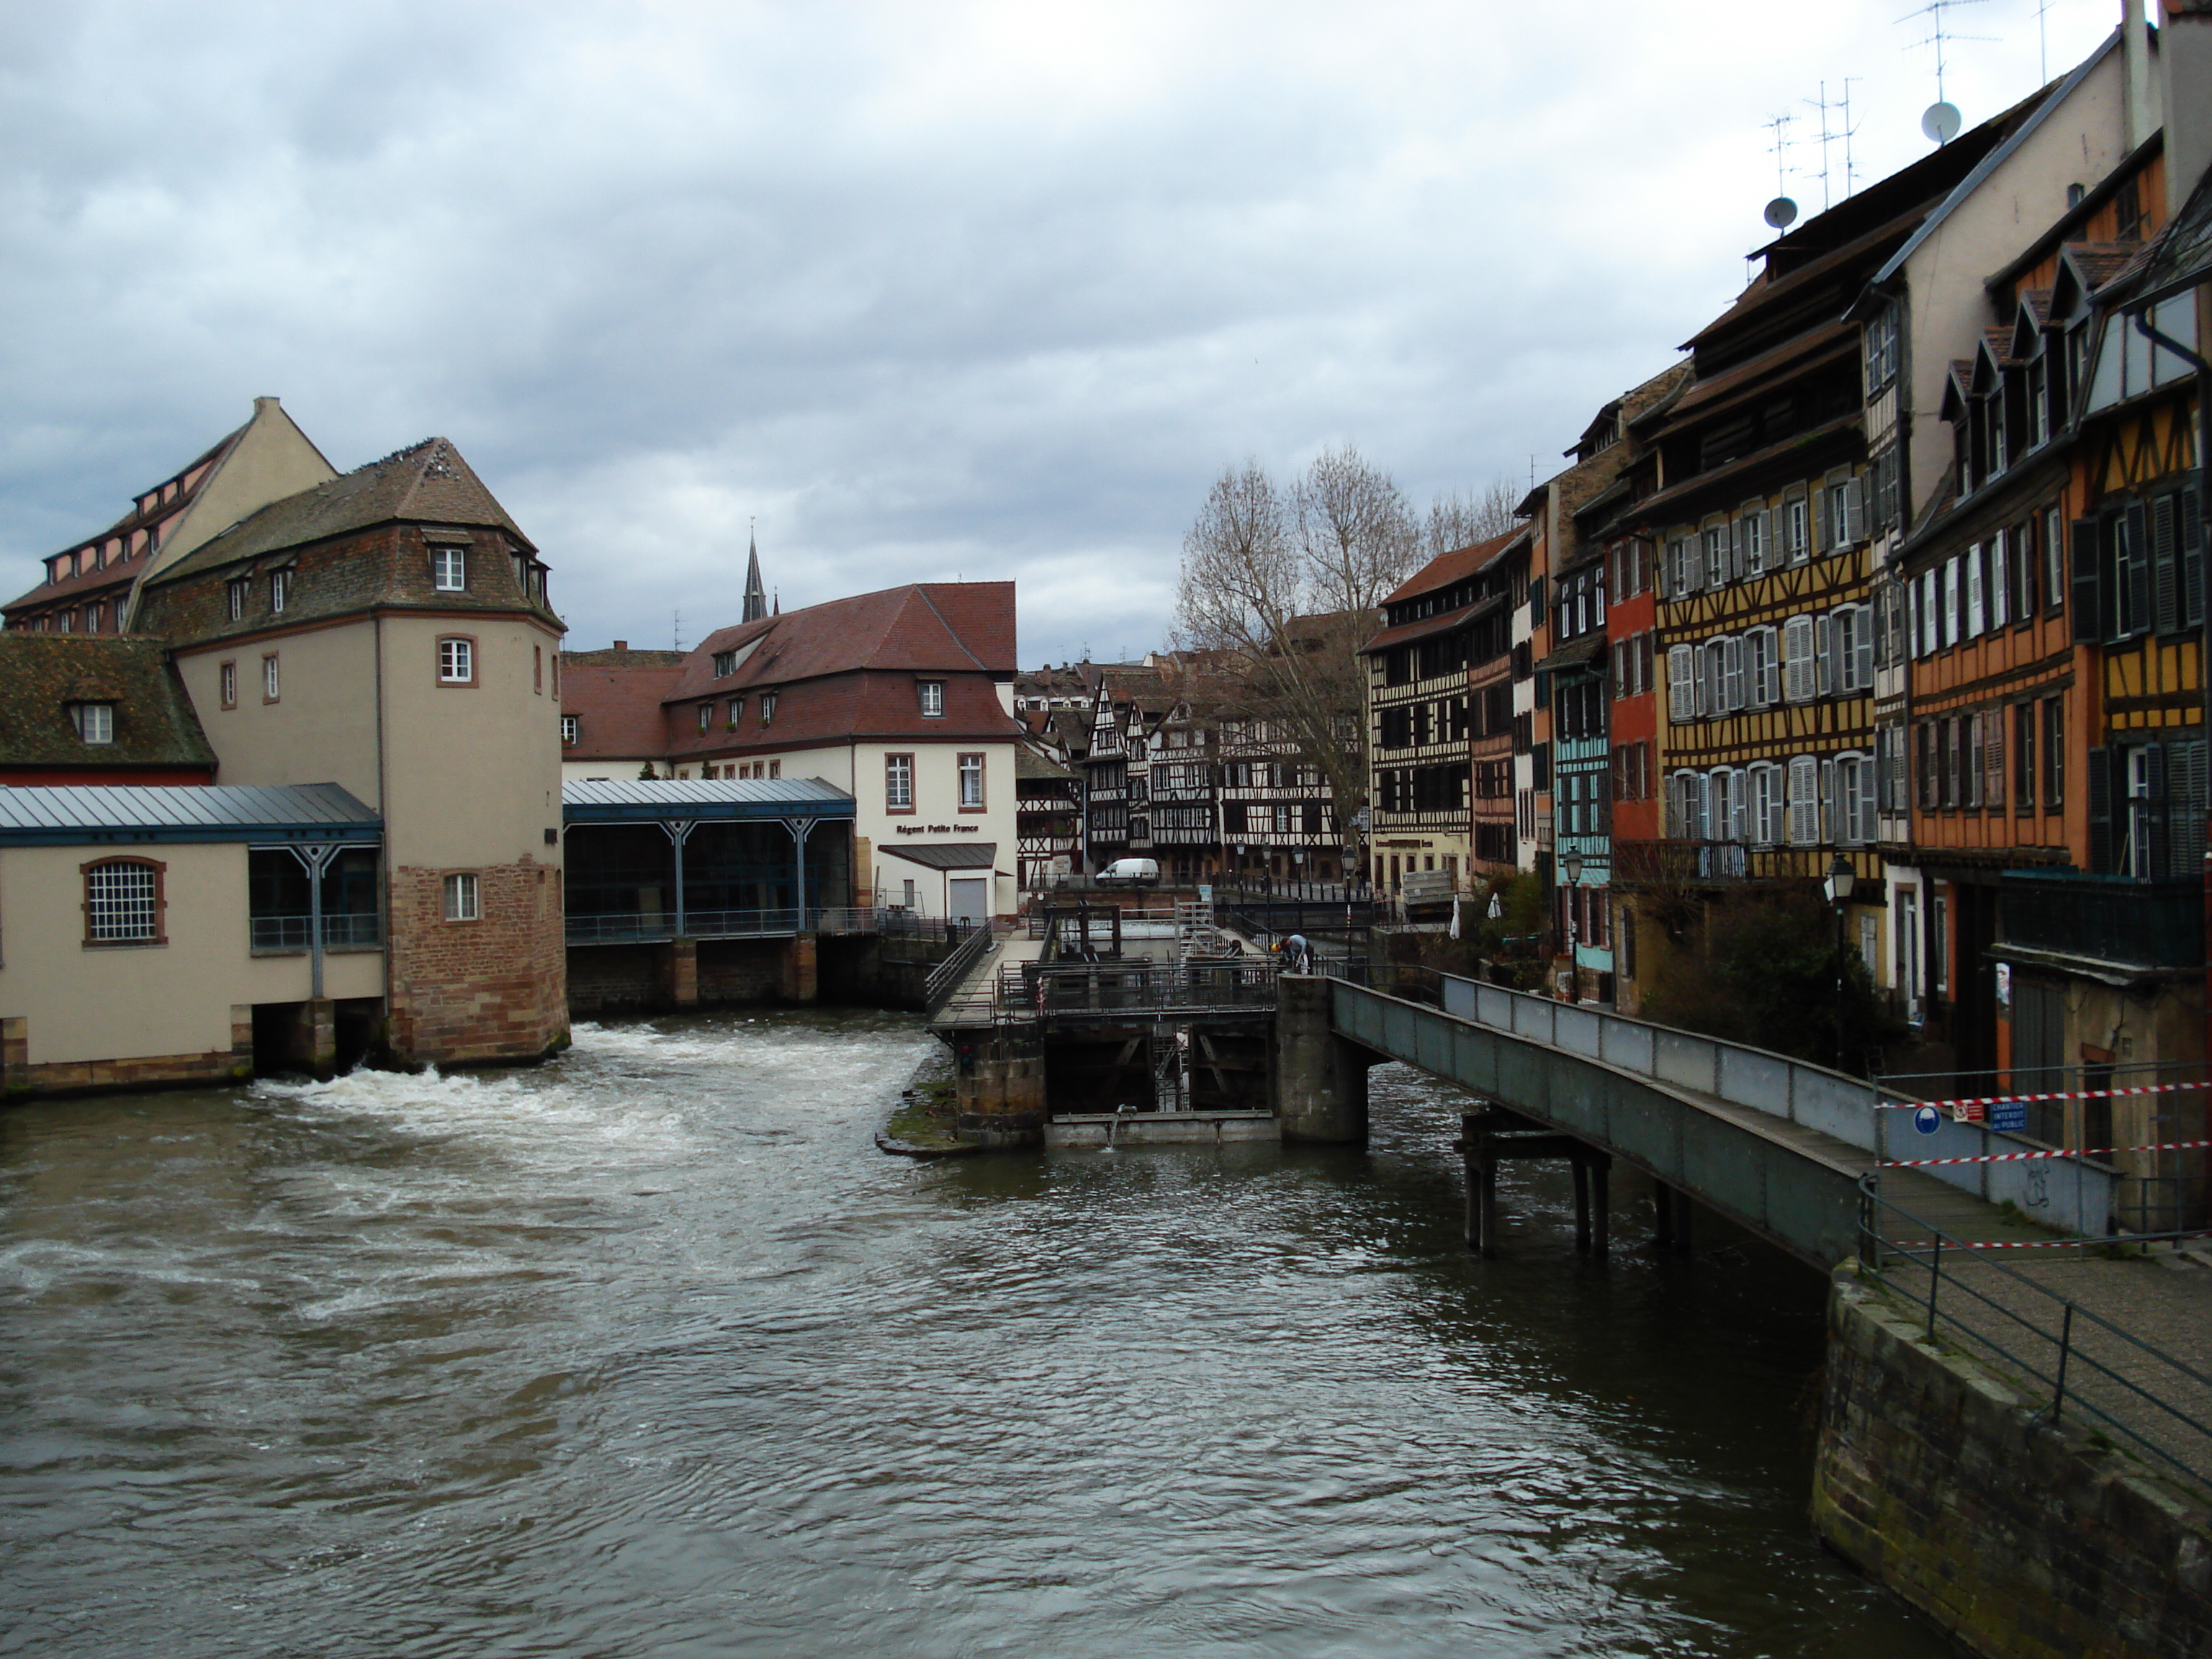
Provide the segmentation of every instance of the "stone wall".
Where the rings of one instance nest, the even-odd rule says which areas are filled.
[[[2040,1418],[2049,1397],[2031,1397],[1947,1344],[1931,1343],[1911,1312],[1845,1262],[1833,1279],[1826,1399],[1815,1474],[1814,1521],[1821,1540],[1933,1619],[1969,1650],[1995,1659],[2160,1659],[2212,1652],[2212,1512],[2069,1421],[2054,1427]]]
[[[243,1081],[253,1075],[253,1022],[251,1005],[231,1006],[231,1048],[203,1053],[134,1057],[125,1059],[33,1064],[28,1062],[29,1021],[21,1016],[0,1019],[0,1077],[7,1097],[31,1097],[183,1085],[213,1085]]]
[[[556,1049],[565,1042],[568,1023],[565,951],[558,884],[552,869],[526,858],[518,864],[478,868],[481,920],[448,922],[444,915],[446,871],[402,866],[392,872],[388,1044],[401,1061],[455,1065],[526,1061]]]

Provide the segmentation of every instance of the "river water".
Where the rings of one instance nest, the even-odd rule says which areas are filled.
[[[1710,1226],[1689,1259],[1650,1254],[1647,1210],[1616,1191],[1618,1253],[1601,1267],[1573,1256],[1565,1174],[1516,1170],[1505,1184],[1516,1223],[1503,1260],[1471,1261],[1460,1243],[1455,1095],[1400,1066],[1377,1070],[1371,1147],[1007,1155],[921,1165],[879,1154],[870,1136],[928,1041],[904,1016],[803,1012],[583,1027],[571,1054],[540,1070],[73,1101],[0,1112],[0,1655],[124,1656],[1053,1655],[1931,1656],[1948,1650],[1812,1543],[1805,1517],[1821,1316],[1818,1279]]]

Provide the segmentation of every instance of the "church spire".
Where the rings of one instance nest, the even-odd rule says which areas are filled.
[[[764,618],[768,614],[767,598],[762,579],[757,553],[757,537],[749,520],[749,562],[741,622],[747,623]]]

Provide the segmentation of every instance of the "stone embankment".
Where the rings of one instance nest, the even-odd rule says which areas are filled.
[[[1920,1310],[1847,1261],[1834,1274],[1823,1425],[1815,1473],[1814,1520],[1823,1541],[1932,1618],[1968,1650],[1992,1659],[2168,1659],[2212,1653],[2212,1510],[2199,1494],[2164,1479],[2087,1425],[2051,1416],[2051,1396],[1938,1337],[1931,1340]]]

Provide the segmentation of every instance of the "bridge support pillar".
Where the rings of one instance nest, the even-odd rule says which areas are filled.
[[[1285,975],[1278,979],[1273,1068],[1274,1106],[1285,1140],[1364,1145],[1368,1133],[1367,1067],[1377,1059],[1370,1051],[1336,1036],[1330,1029],[1330,981],[1322,975]]]
[[[672,939],[666,948],[665,968],[665,988],[669,1005],[678,1008],[695,1007],[699,1001],[696,940],[687,937]]]
[[[1462,1114],[1462,1134],[1458,1145],[1465,1161],[1467,1185],[1467,1237],[1470,1249],[1486,1257],[1498,1254],[1499,1231],[1497,1174],[1498,1165],[1509,1158],[1565,1158],[1572,1165],[1577,1251],[1605,1255],[1609,1252],[1609,1179],[1611,1155],[1572,1136],[1544,1131],[1535,1121],[1510,1109],[1486,1103],[1480,1110]]]
[[[1655,1223],[1654,1245],[1662,1251],[1685,1252],[1690,1249],[1690,1222],[1689,1202],[1686,1195],[1662,1182],[1654,1182]]]
[[[801,933],[793,938],[784,950],[780,975],[779,992],[786,1000],[804,1004],[816,1002],[818,993],[818,949],[817,935]]]
[[[987,1029],[958,1032],[953,1039],[956,1060],[957,1135],[963,1143],[988,1147],[1006,1148],[1042,1145],[1048,1109],[1044,1045],[1036,1038],[1016,1037]]]

